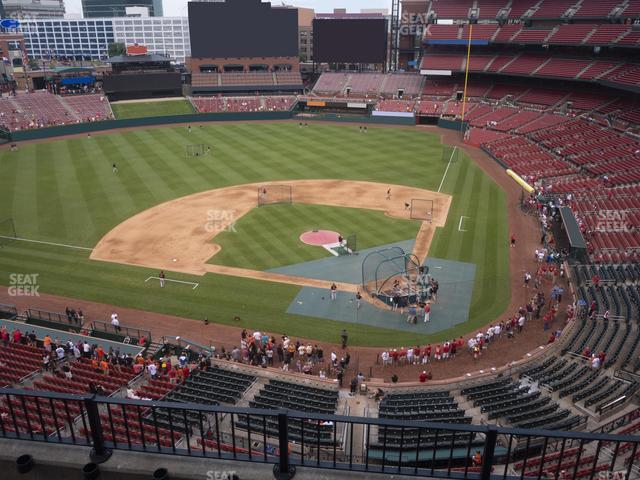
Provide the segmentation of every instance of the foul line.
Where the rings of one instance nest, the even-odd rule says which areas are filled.
[[[439,194],[440,192],[442,187],[445,179],[452,160],[452,159],[457,148],[455,145],[451,155],[448,163],[442,178],[441,182],[437,191]]]
[[[465,216],[461,216],[460,219],[458,229],[458,231],[462,232],[466,232],[467,230],[462,228],[463,219],[467,219],[471,217]]]
[[[193,282],[183,281],[165,278],[164,280],[167,282],[171,282],[175,283],[193,285],[192,291],[193,290],[195,290],[199,285],[199,283]],[[160,278],[151,276],[146,279],[144,283],[146,283],[150,280],[154,279],[155,280],[160,280]]]
[[[16,237],[12,237],[0,235],[0,238],[13,240],[26,242],[40,244],[48,245],[74,249],[89,251],[93,251],[93,248],[84,247],[65,244],[56,243],[36,240]]]

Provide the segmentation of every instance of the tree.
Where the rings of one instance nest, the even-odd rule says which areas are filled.
[[[108,46],[108,56],[111,57],[122,55],[126,55],[126,47],[124,43],[110,43]]]

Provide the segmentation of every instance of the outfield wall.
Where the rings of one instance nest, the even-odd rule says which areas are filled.
[[[276,112],[234,112],[200,113],[181,115],[162,116],[91,122],[29,130],[11,132],[11,141],[16,142],[52,138],[62,136],[82,134],[116,129],[177,124],[195,124],[207,122],[230,121],[263,121],[292,119],[296,113],[292,111],[280,111]],[[393,117],[376,117],[355,115],[325,114],[318,114],[306,118],[310,119],[343,122],[375,124],[406,125],[415,125],[415,118]],[[299,120],[305,120],[301,116]]]
[[[51,127],[40,129],[11,132],[12,141],[16,142],[95,132],[115,129],[188,123],[198,124],[204,122],[229,121],[274,120],[290,119],[293,113],[289,111],[281,111],[277,112],[245,112],[204,113],[137,118],[117,120],[110,120]]]

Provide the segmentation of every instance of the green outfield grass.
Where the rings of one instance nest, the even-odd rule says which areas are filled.
[[[192,105],[187,99],[182,100],[174,100],[126,103],[113,103],[111,104],[114,115],[116,119],[123,119],[147,117],[165,116],[174,115],[181,115],[195,113],[195,110]]]
[[[327,178],[365,180],[401,184],[437,190],[446,167],[438,137],[421,130],[371,127],[365,136],[355,126],[316,125],[301,130],[296,123],[234,124],[196,126],[190,135],[185,127],[145,129],[22,145],[19,152],[0,152],[0,218],[13,217],[19,237],[92,248],[107,231],[127,218],[158,203],[200,191],[251,182],[310,178]],[[202,277],[170,273],[168,277],[201,283],[197,290],[178,285],[163,291],[144,279],[158,273],[147,269],[90,261],[88,251],[16,241],[0,249],[0,284],[8,286],[11,273],[38,273],[41,292],[200,319],[207,317],[212,321],[336,342],[339,329],[348,327],[353,345],[394,345],[436,340],[485,324],[506,308],[509,299],[507,221],[504,193],[472,162],[463,155],[450,166],[441,190],[454,196],[446,227],[437,232],[429,255],[477,264],[470,321],[446,333],[425,337],[396,331],[289,315],[284,312],[298,291],[298,287],[209,274]],[[213,155],[205,157],[185,157],[185,144],[204,143],[213,145]],[[463,232],[457,231],[461,214],[470,217]],[[120,169],[116,176],[110,169],[114,161]],[[233,322],[235,314],[243,318],[240,324]],[[135,319],[123,319],[123,323],[135,324]]]
[[[345,236],[356,233],[357,239],[357,248],[361,250],[398,241],[409,240],[416,237],[420,226],[420,221],[405,220],[388,217],[383,212],[351,208],[333,207],[314,205],[292,204],[294,205],[269,205],[254,209],[235,223],[232,231],[221,232],[214,239],[222,248],[209,263],[263,270],[329,257],[330,253],[322,247],[306,245],[299,240],[300,234],[314,229],[333,230]]]

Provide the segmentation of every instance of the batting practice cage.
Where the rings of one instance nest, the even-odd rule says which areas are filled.
[[[427,221],[431,223],[433,219],[433,211],[434,201],[429,199],[411,199],[410,208],[410,218],[413,219]]]
[[[394,297],[399,297],[404,305],[416,302],[418,295],[418,279],[420,272],[420,263],[417,257],[410,253],[406,253],[401,247],[391,247],[369,253],[362,262],[362,286],[364,291],[390,305]]]
[[[266,185],[258,187],[258,206],[274,204],[292,204],[292,185]]]
[[[209,154],[211,150],[211,146],[204,144],[191,144],[186,146],[186,157],[194,157],[203,156]]]
[[[442,152],[442,161],[447,164],[450,162],[452,163],[458,161],[459,153],[459,149],[455,146],[443,145]]]
[[[6,218],[1,220],[0,221],[0,248],[13,242],[17,237],[14,222],[12,218]]]

